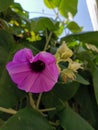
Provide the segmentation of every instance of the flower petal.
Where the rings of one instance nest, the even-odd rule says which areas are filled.
[[[29,67],[28,63],[24,62],[25,63],[19,63],[9,62],[6,66],[7,69],[9,74],[14,82],[18,84],[21,82],[22,82],[22,80],[29,74],[27,73],[31,71]]]
[[[29,72],[29,75],[20,83],[22,84],[18,84],[18,88],[19,88],[26,91],[27,92],[32,92],[37,93],[35,91],[31,91],[31,89],[34,90],[34,88],[38,87],[33,85],[37,82],[37,81],[39,77],[40,74],[36,73]]]
[[[30,72],[26,78],[20,83],[22,84],[18,84],[18,87],[21,89],[26,91],[27,92],[38,93],[50,91],[54,86],[56,84],[58,77],[58,70],[53,68],[55,67],[51,65],[50,69],[46,69],[44,72],[40,73],[38,73]]]
[[[26,86],[24,87],[27,88],[26,84],[28,84],[29,88],[28,91],[34,93],[38,93],[50,91],[54,86],[56,83],[58,79],[58,74],[59,76],[58,72],[58,68],[57,70],[56,66],[52,65],[50,67],[45,69],[46,70],[39,74],[36,73],[29,76],[31,77],[28,77],[27,82],[25,79],[25,81],[22,85]]]
[[[30,71],[30,68],[28,63],[26,62],[21,63],[9,62],[6,66],[7,69],[9,73],[18,73],[23,72]]]
[[[13,61],[16,62],[24,62],[29,60],[30,61],[31,61],[33,57],[32,52],[30,49],[26,48],[25,48],[23,49],[22,49],[16,52],[16,53],[13,58]]]
[[[29,91],[33,93],[38,93],[47,92],[51,90],[54,86],[56,84],[57,80],[53,80],[53,78],[50,78],[48,74],[47,75],[41,74],[36,77],[34,82],[32,84],[32,80],[31,83],[32,85]]]
[[[12,74],[10,75],[12,80],[14,81],[12,82],[15,82],[18,86],[18,84],[22,84],[20,83],[22,82],[29,76],[30,72],[20,72],[22,73],[18,73]]]
[[[59,71],[55,63],[48,65],[45,70],[44,73],[45,76],[54,82],[57,82],[59,74]]]
[[[55,62],[56,64],[56,59],[51,53],[45,52],[41,52],[39,53],[35,56],[34,61],[41,60],[45,63],[48,64]]]

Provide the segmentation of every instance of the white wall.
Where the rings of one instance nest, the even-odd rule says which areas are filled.
[[[96,0],[86,0],[88,8],[90,15],[91,20],[93,27],[94,31],[96,31],[97,30],[98,32],[98,6]]]

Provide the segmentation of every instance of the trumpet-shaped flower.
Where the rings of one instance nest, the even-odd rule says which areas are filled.
[[[13,60],[9,62],[6,66],[7,69],[9,74],[10,75],[12,80],[16,83],[18,88],[27,92],[38,93],[50,91],[54,86],[56,83],[58,79],[59,73],[56,63],[56,61],[55,57],[51,54],[47,52],[41,52],[36,55],[37,56],[33,56],[32,51],[29,49],[25,48],[18,51],[17,51],[13,58]]]

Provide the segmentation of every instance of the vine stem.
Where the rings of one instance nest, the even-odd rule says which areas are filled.
[[[42,95],[42,93],[40,93],[38,97],[38,99],[36,104],[37,110],[39,107]]]
[[[45,46],[43,50],[46,51],[47,49],[47,47],[51,38],[52,34],[52,33],[51,31],[47,39]]]
[[[33,106],[31,107],[35,109],[36,108],[34,100],[32,96],[32,93],[29,93],[30,105]]]
[[[49,121],[50,124],[54,126],[58,126],[59,124],[59,122],[55,122]]]
[[[13,115],[17,113],[18,112],[10,108],[9,109],[1,107],[0,106],[0,111],[11,114]]]
[[[47,112],[56,110],[56,108],[54,107],[52,108],[40,109],[41,112]]]

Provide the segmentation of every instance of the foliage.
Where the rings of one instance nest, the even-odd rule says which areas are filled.
[[[19,3],[16,3],[12,0],[1,0],[0,5],[0,130],[42,130],[40,129],[47,130],[98,130],[98,79],[97,81],[98,73],[98,32],[82,32],[82,28],[77,23],[70,19],[70,15],[75,16],[77,9],[78,0],[69,0],[69,2],[66,0],[45,0],[43,1],[47,7],[54,10],[56,9],[58,14],[62,14],[64,21],[59,20],[59,15],[54,19],[47,17],[40,17],[29,19],[29,13],[23,9]],[[47,51],[51,53],[56,56],[59,68],[60,74],[58,82],[51,91],[41,94],[35,94],[27,93],[18,89],[14,83],[11,80],[8,74],[5,66],[12,58],[16,51],[24,47],[32,49],[34,55],[41,51]],[[64,30],[68,30],[70,34],[62,34]],[[62,45],[67,45],[63,47]],[[61,49],[65,49],[64,51]]]

